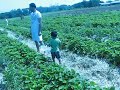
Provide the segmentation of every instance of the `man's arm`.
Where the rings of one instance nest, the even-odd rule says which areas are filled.
[[[39,25],[38,30],[38,35],[41,35],[42,33],[42,22],[41,18],[38,18]]]

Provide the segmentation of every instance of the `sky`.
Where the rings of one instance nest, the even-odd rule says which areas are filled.
[[[35,3],[37,7],[41,6],[45,7],[45,6],[60,5],[64,4],[69,5],[71,5],[82,1],[84,0],[0,0],[0,13],[4,12],[8,12],[8,11],[20,8],[20,9],[24,8],[28,8],[30,3]],[[102,1],[106,1],[108,0],[104,0]]]

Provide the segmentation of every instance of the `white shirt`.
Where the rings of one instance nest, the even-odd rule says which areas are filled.
[[[35,12],[32,12],[30,16],[31,16],[31,27],[32,39],[35,41],[39,41],[38,30],[39,32],[39,23],[38,18],[42,18],[42,16],[40,12],[36,10]]]
[[[38,29],[39,25],[38,18],[42,18],[42,16],[40,12],[36,10],[36,11],[31,13],[31,29],[33,30]]]

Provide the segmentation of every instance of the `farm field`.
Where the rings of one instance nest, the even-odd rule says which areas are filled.
[[[91,90],[102,90],[102,89],[93,82],[81,80],[78,79],[78,75],[72,70],[73,71],[66,70],[66,69],[62,67],[57,65],[53,65],[52,63],[47,61],[47,58],[44,57],[44,55],[38,54],[33,50],[32,50],[27,46],[23,44],[16,40],[11,39],[7,37],[6,31],[9,30],[13,32],[18,36],[20,35],[27,39],[31,39],[30,32],[30,20],[28,16],[23,20],[20,20],[20,18],[17,18],[9,19],[9,24],[7,27],[3,19],[0,22],[0,27],[5,29],[5,31],[1,31],[0,34],[0,39],[1,37],[0,44],[3,57],[4,56],[9,60],[7,69],[9,70],[5,71],[5,76],[7,81],[8,88],[12,89],[13,88],[17,90],[23,87],[24,90],[39,90],[41,87],[41,90],[52,90],[54,86],[54,90],[89,90],[91,87]],[[43,14],[43,39],[45,43],[48,43],[48,41],[50,37],[50,32],[54,30],[56,30],[57,31],[62,42],[62,44],[61,49],[72,53],[83,57],[87,56],[95,60],[97,58],[101,59],[106,62],[109,63],[114,66],[119,66],[120,64],[120,11],[113,11],[92,13],[76,14],[77,13],[73,9],[72,14],[65,13],[63,14],[58,15],[58,11],[55,16],[55,12],[50,14],[50,13]],[[36,70],[40,70],[40,74]],[[103,90],[110,90],[104,88]],[[67,59],[68,59],[69,62],[69,56]],[[22,80],[24,80],[25,79],[24,83]],[[50,66],[47,68],[45,67]],[[56,77],[53,76],[56,75]],[[34,76],[39,76],[37,77]],[[11,84],[9,83],[12,82]]]
[[[0,31],[1,36],[0,34],[1,41],[0,39],[1,53],[0,52],[1,57],[0,58],[5,65],[6,63],[6,70],[2,72],[4,75],[4,79],[2,79],[6,82],[0,84],[0,85],[2,88],[2,90],[16,90],[20,89],[25,90],[85,90],[89,89],[98,90],[109,90],[109,88],[100,88],[95,82],[86,80],[87,79],[83,78],[77,74],[76,74],[74,70],[69,70],[65,67],[63,67],[48,61],[48,58],[44,58],[46,57],[42,54],[37,53],[26,45],[10,37],[6,32],[2,31]]]
[[[91,57],[105,58],[109,62],[113,63],[115,65],[119,65],[120,63],[120,56],[119,58],[120,52],[120,48],[119,50],[120,44],[120,12],[118,11],[112,11],[110,12],[101,13],[95,14],[85,14],[74,16],[64,16],[48,17],[44,17],[43,15],[43,37],[45,42],[47,42],[49,40],[50,36],[50,32],[54,30],[58,31],[60,39],[63,41],[62,45],[62,49],[66,49],[73,52],[77,54],[85,55],[89,55]],[[30,27],[30,22],[29,17],[25,17],[25,19],[21,21],[19,18],[10,19],[9,22],[9,26],[7,27],[6,28],[13,31],[14,32],[27,38],[30,38],[30,31],[29,33]],[[1,25],[1,27],[6,27],[3,25]]]

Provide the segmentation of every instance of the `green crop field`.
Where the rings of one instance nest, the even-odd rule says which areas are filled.
[[[62,47],[63,49],[67,49],[74,52],[75,53],[84,55],[88,55],[94,57],[104,58],[116,65],[119,65],[120,63],[120,22],[120,12],[118,11],[110,11],[112,12],[107,12],[91,14],[85,14],[74,16],[74,14],[69,16],[65,15],[55,16],[51,17],[47,17],[47,15],[43,15],[43,37],[45,42],[47,42],[49,40],[50,36],[50,32],[54,30],[58,31],[60,39],[62,40]],[[9,26],[7,27],[6,28],[15,32],[18,34],[22,35],[27,38],[30,38],[30,21],[29,17],[25,17],[25,19],[21,21],[19,18],[10,19],[9,22]],[[6,26],[1,24],[0,26],[3,27],[5,27]]]
[[[47,13],[43,15],[42,22],[43,36],[43,40],[47,43],[50,38],[50,32],[54,30],[56,30],[62,42],[62,44],[61,48],[65,50],[71,51],[79,55],[88,55],[89,57],[96,58],[103,58],[114,65],[120,65],[120,11],[110,11],[108,12],[100,12],[96,13],[82,14],[74,15],[75,12],[70,15],[65,14],[57,15],[52,15]],[[72,71],[67,70],[60,66],[52,64],[54,63],[47,62],[47,57],[46,59],[43,55],[39,55],[34,51],[30,49],[26,46],[15,40],[8,38],[5,32],[0,32],[0,45],[3,56],[5,56],[10,60],[8,65],[8,69],[5,72],[5,79],[6,79],[9,90],[110,90],[106,88],[102,89],[99,87],[93,82],[89,82],[81,79],[81,80],[78,79],[78,75],[72,70]],[[31,38],[30,33],[30,17],[26,16],[23,20],[20,20],[20,18],[15,18],[9,19],[9,23],[8,27],[3,19],[0,22],[0,27],[7,29],[5,30],[10,30],[14,32],[18,35],[22,35],[26,38]],[[36,72],[39,68],[40,72]]]

